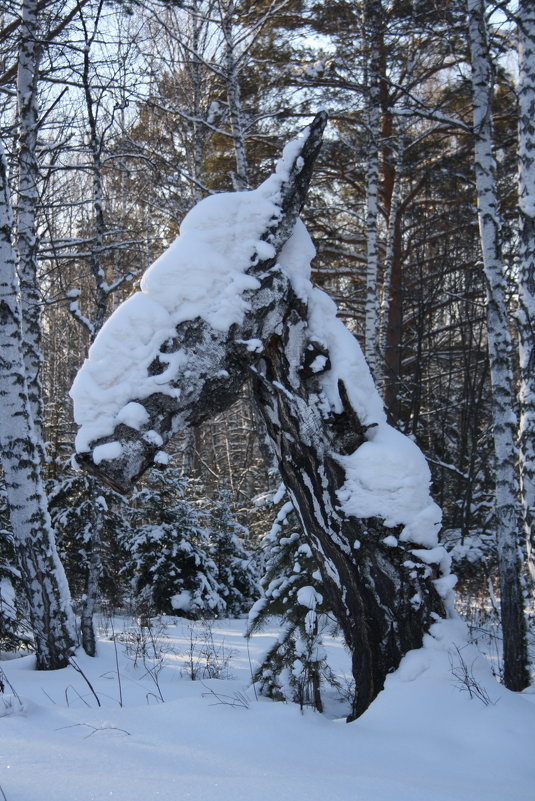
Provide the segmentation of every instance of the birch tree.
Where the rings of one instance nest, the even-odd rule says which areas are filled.
[[[8,193],[7,166],[2,150],[0,168],[0,326],[1,347],[0,370],[0,396],[2,403],[0,434],[2,461],[11,525],[29,607],[30,623],[35,642],[38,669],[54,669],[64,667],[68,662],[74,643],[74,629],[69,593],[63,569],[58,557],[43,487],[40,458],[42,453],[33,423],[32,408],[27,387],[25,362],[23,358],[23,329],[19,304],[15,254],[11,239],[13,227],[12,213]]]
[[[380,27],[382,16],[381,0],[367,0],[364,5],[364,17],[363,26],[365,31],[363,36],[366,80],[367,88],[367,137],[367,212],[366,216],[367,236],[366,304],[365,313],[365,354],[373,376],[377,380],[378,363],[382,345],[379,326],[378,271],[378,233],[377,229],[379,212],[379,142],[381,130],[380,66],[380,48],[381,42]]]
[[[518,98],[519,102],[519,193],[520,255],[518,267],[518,318],[520,385],[520,422],[519,431],[521,488],[525,527],[529,553],[529,563],[533,578],[535,578],[535,567],[533,561],[533,552],[535,532],[535,6],[528,0],[522,0],[518,12],[519,64]]]
[[[37,152],[38,118],[38,81],[40,54],[39,10],[37,0],[25,0],[22,4],[22,21],[18,54],[17,81],[18,155],[17,216],[16,220],[17,242],[17,269],[20,283],[22,322],[24,335],[22,342],[27,380],[27,389],[37,435],[40,430],[44,415],[40,377],[42,359],[40,346],[41,334],[40,312],[41,302],[37,277],[37,264],[38,244],[36,214],[39,202],[39,192],[38,188],[39,172]]]
[[[234,0],[217,0],[218,14],[224,39],[224,60],[225,68],[224,72],[225,78],[230,121],[236,161],[235,188],[239,190],[248,188],[248,168],[245,147],[245,137],[243,111],[241,99],[240,82],[240,67],[238,55],[234,20],[236,12]]]
[[[515,401],[513,378],[512,343],[508,322],[508,311],[506,298],[507,284],[502,256],[501,227],[500,211],[495,178],[495,164],[493,151],[492,96],[493,81],[491,60],[488,45],[484,0],[467,0],[469,35],[472,70],[472,82],[475,171],[481,250],[487,286],[487,333],[491,380],[496,487],[495,523],[498,552],[504,658],[504,683],[509,689],[521,690],[528,686],[527,653],[523,600],[520,582],[519,535],[520,514],[516,468],[517,451],[515,442],[516,422],[514,413]]]
[[[77,297],[72,297],[70,304],[71,314],[86,331],[92,343],[102,326],[115,292],[134,277],[131,271],[110,277],[106,267],[106,256],[113,254],[113,244],[105,240],[108,232],[104,178],[104,169],[106,138],[105,130],[109,136],[114,117],[120,105],[116,95],[127,94],[127,86],[118,87],[116,67],[110,63],[95,65],[95,43],[102,23],[103,3],[97,5],[93,18],[80,9],[79,17],[83,36],[79,69],[79,87],[83,97],[88,140],[86,172],[91,176],[91,205],[92,219],[89,234],[88,260],[93,281],[94,306],[92,315],[87,316],[81,312]],[[78,533],[83,536],[87,557],[85,586],[82,598],[80,621],[82,645],[88,655],[94,656],[96,652],[96,639],[93,619],[100,592],[100,581],[103,570],[101,553],[105,529],[106,502],[101,498],[96,481],[90,476],[86,476],[86,492],[91,499],[90,510],[90,524]],[[107,92],[95,88],[95,82],[99,87],[105,69],[108,74]],[[121,243],[116,243],[116,249],[120,251]]]

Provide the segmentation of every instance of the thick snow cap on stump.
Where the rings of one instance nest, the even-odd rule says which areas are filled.
[[[282,316],[274,311],[256,332],[247,321],[264,288],[265,275],[277,273],[279,282],[277,303],[284,306],[284,281],[307,307],[307,337],[329,354],[329,365],[320,355],[310,367],[317,375],[326,406],[335,414],[343,411],[339,388],[342,381],[350,403],[366,432],[366,441],[349,455],[333,454],[344,470],[345,480],[337,495],[346,515],[362,518],[380,517],[387,527],[403,527],[385,544],[395,548],[398,540],[427,550],[426,563],[439,565],[443,574],[448,572],[448,556],[437,540],[441,513],[429,495],[430,473],[426,460],[415,443],[387,424],[384,408],[357,340],[338,318],[336,306],[328,296],[310,283],[310,263],[316,251],[303,223],[297,217],[309,179],[296,200],[288,202],[289,187],[303,169],[311,173],[306,148],[315,126],[323,129],[325,118],[318,117],[299,138],[287,145],[273,175],[253,191],[218,194],[201,201],[182,221],[180,236],[144,274],[140,290],[117,309],[100,332],[71,389],[79,431],[75,447],[83,460],[106,470],[106,462],[124,458],[121,450],[141,440],[161,455],[162,433],[153,429],[146,402],[153,395],[170,398],[177,411],[173,420],[173,431],[189,423],[180,416],[181,403],[186,405],[185,392],[206,376],[197,369],[198,362],[207,359],[205,338],[198,347],[164,346],[177,340],[177,327],[199,321],[203,331],[210,330],[214,368],[217,374],[221,348],[242,347],[242,359],[251,364],[261,357],[264,337],[276,331]],[[128,426],[129,439],[114,440],[115,433]],[[158,374],[151,374],[150,367],[157,358],[161,364]],[[437,588],[444,597],[451,588],[449,584]]]
[[[121,491],[128,491],[174,432],[228,408],[263,349],[263,342],[280,324],[289,283],[276,258],[292,232],[305,198],[327,118],[322,111],[296,140],[287,145],[273,175],[254,191],[227,193],[208,197],[191,210],[182,223],[180,236],[145,273],[139,291],[120,306],[101,329],[71,389],[75,418],[80,427],[75,443],[79,462]]]

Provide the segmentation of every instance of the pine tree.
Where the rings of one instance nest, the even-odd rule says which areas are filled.
[[[129,553],[129,560],[124,572],[130,578],[135,603],[143,615],[163,613],[194,619],[219,616],[225,613],[226,606],[217,577],[217,567],[210,554],[209,530],[205,513],[185,498],[186,483],[175,468],[168,468],[165,472],[153,473],[148,486],[135,495],[132,500],[133,511],[130,531],[123,536],[123,545]]]
[[[263,544],[266,554],[266,572],[262,579],[263,596],[255,603],[249,614],[247,637],[262,629],[271,617],[279,617],[281,629],[276,641],[266,654],[253,676],[261,694],[277,700],[286,700],[313,707],[319,711],[323,711],[322,691],[327,684],[337,688],[339,684],[328,664],[322,637],[333,629],[333,619],[327,604],[318,566],[308,545],[304,541],[292,503],[288,501],[279,509],[273,526]]]
[[[259,593],[256,565],[251,551],[247,550],[244,544],[247,540],[249,531],[237,521],[232,512],[230,490],[224,489],[218,492],[215,499],[211,499],[207,510],[210,529],[211,555],[216,566],[219,591],[225,602],[225,615],[229,617],[238,617],[247,612]]]

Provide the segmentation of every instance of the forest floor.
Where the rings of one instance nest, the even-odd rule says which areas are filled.
[[[356,722],[345,724],[346,702],[332,694],[327,697],[325,714],[257,697],[250,685],[251,670],[277,634],[277,622],[246,644],[243,620],[221,620],[209,625],[167,618],[155,624],[150,634],[124,619],[102,620],[97,657],[92,659],[79,651],[74,666],[55,672],[34,672],[32,655],[0,663],[16,695],[0,694],[0,800],[11,801],[327,801],[535,801],[535,687],[521,694],[510,693],[494,680],[487,659],[466,643],[460,622],[437,623],[421,650],[409,653],[369,710]],[[326,642],[330,663],[345,682],[350,664],[341,643],[334,638]]]

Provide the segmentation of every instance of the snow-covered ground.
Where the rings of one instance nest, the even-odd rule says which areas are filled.
[[[253,638],[248,651],[243,635],[245,621],[217,621],[211,632],[200,624],[170,620],[155,628],[155,654],[163,653],[163,663],[154,657],[152,642],[140,642],[134,629],[125,635],[126,623],[116,619],[113,628],[123,642],[113,645],[110,622],[103,631],[95,660],[79,653],[76,660],[87,679],[71,667],[50,673],[33,671],[33,656],[1,662],[0,666],[23,703],[0,695],[0,798],[15,801],[274,801],[535,801],[535,694],[512,694],[495,682],[485,661],[471,646],[464,646],[459,622],[438,623],[422,650],[408,654],[368,712],[353,724],[344,723],[344,702],[330,697],[325,715],[264,699],[256,700],[250,684],[250,657],[253,667],[276,633],[276,625]],[[348,672],[348,659],[339,641],[327,642],[330,662],[341,675]],[[463,664],[477,683],[473,698],[461,680]],[[208,664],[221,677],[200,679]],[[188,677],[192,671],[199,675],[194,682]],[[143,645],[150,656],[143,659]]]

